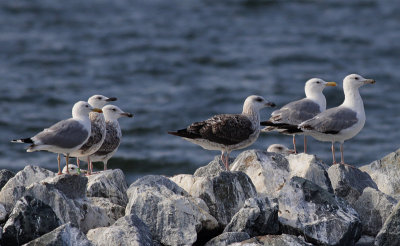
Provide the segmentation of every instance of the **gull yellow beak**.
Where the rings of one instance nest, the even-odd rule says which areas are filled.
[[[334,82],[328,82],[327,81],[326,86],[335,86],[338,85]]]
[[[95,112],[99,113],[103,113],[102,109],[97,108],[93,108],[92,111]]]
[[[364,82],[364,84],[374,84],[377,82],[373,79],[365,79]]]

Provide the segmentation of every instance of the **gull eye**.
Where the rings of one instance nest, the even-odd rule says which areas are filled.
[[[359,77],[355,77],[355,80],[359,80]]]
[[[113,109],[111,110],[115,112],[117,110],[115,108],[111,108]]]
[[[258,102],[262,102],[263,101],[262,98],[256,98],[255,100]]]
[[[101,100],[103,98],[101,97],[97,97],[98,100]]]
[[[84,106],[87,108],[90,106],[86,105]]]
[[[322,82],[318,81],[315,83],[319,84]]]

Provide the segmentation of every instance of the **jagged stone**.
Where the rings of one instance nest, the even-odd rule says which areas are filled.
[[[1,171],[0,169],[0,191],[4,186],[11,178],[15,176],[15,173],[6,169],[2,169]]]
[[[225,232],[207,242],[204,246],[226,246],[233,243],[245,241],[244,240],[250,239],[250,236],[245,232]]]
[[[87,193],[86,193],[88,197],[102,197],[110,199],[114,203],[124,207],[128,204],[127,188],[128,188],[125,177],[121,169],[114,169],[110,170],[103,171],[99,173],[88,176],[89,180],[87,187]]]
[[[101,208],[101,214],[107,215],[109,219],[109,223],[113,224],[117,220],[125,215],[125,207],[123,207],[114,203],[112,203],[109,199],[100,197],[88,197],[88,199],[93,207],[94,206]]]
[[[398,170],[400,170],[400,148],[396,151],[391,153],[379,160],[377,160],[368,165],[360,167],[360,170],[365,172],[369,174],[372,179],[377,185],[380,191],[384,192],[384,193],[393,197],[397,200],[400,200],[400,175]]]
[[[278,198],[280,214],[279,220],[283,226],[283,231],[304,236],[308,241],[319,244],[328,245],[353,245],[361,237],[361,223],[357,213],[346,201],[323,189],[319,186],[305,179],[298,177],[293,177],[282,189]]]
[[[379,232],[375,239],[375,245],[378,246],[385,246],[400,245],[400,201],[394,208],[392,212],[387,219],[384,224],[382,228]]]
[[[0,201],[4,206],[8,214],[11,211],[15,204],[17,200],[19,200],[24,194],[28,186],[32,184],[40,181],[48,177],[54,177],[55,175],[54,173],[48,170],[35,166],[27,165],[23,170],[19,172],[4,185],[0,192]]]
[[[358,169],[358,168],[347,165],[336,164],[331,166],[328,170],[329,177],[331,181],[334,191],[336,195],[345,199],[352,205],[359,197],[363,191],[367,187],[371,187],[375,189],[379,189],[375,183],[368,174]]]
[[[6,222],[5,221],[7,217],[7,212],[3,204],[0,203],[0,223]]]
[[[281,235],[267,235],[255,237],[238,243],[234,243],[229,245],[230,246],[311,246],[314,244],[308,243],[303,238],[299,236],[299,237],[294,236],[294,235],[283,234]]]
[[[136,215],[132,214],[121,218],[115,222],[112,226],[108,227],[102,227],[90,230],[87,234],[88,239],[92,241],[95,245],[100,246],[116,245],[133,246],[152,246],[153,242],[151,233],[148,227],[136,216]]]
[[[215,230],[218,226],[217,221],[209,214],[204,209],[200,208],[189,194],[169,179],[162,176],[153,175],[149,175],[138,180],[131,185],[128,190],[129,203],[126,208],[126,215],[135,214],[148,226],[155,239],[165,245],[172,245],[193,244],[197,239],[197,234],[203,231],[210,231]]]
[[[376,236],[382,227],[384,223],[388,217],[391,213],[397,202],[395,199],[389,196],[378,190],[374,189],[370,187],[364,189],[362,194],[357,201],[353,204],[353,208],[356,210],[360,217],[363,227],[363,234],[372,236]]]
[[[356,246],[374,246],[374,244],[375,238],[370,236],[364,235],[361,236],[361,237],[355,245]]]
[[[25,244],[24,246],[44,246],[42,245],[51,246],[59,246],[63,245],[74,246],[93,246],[93,244],[87,239],[86,235],[81,232],[78,228],[72,226],[70,222],[59,227],[54,230],[36,239]]]
[[[215,156],[214,158],[208,165],[198,168],[195,172],[193,176],[198,177],[202,177],[213,176],[217,175],[222,172],[226,171],[225,165],[223,163],[220,156]],[[234,160],[233,158],[229,158],[228,162],[230,165],[232,164]]]
[[[276,234],[279,232],[278,209],[278,204],[272,202],[266,197],[262,198],[250,198],[246,200],[244,206],[235,215],[227,226],[225,227],[224,232],[245,232],[251,237],[264,235],[269,234]]]
[[[296,176],[303,177],[315,183],[328,191],[332,191],[332,187],[326,170],[326,165],[321,162],[312,155],[303,154],[293,155],[283,155],[260,150],[249,150],[241,153],[236,159],[232,165],[231,171],[241,171],[247,174],[251,179],[259,194],[274,198],[278,196],[279,192],[285,184],[291,177]]]

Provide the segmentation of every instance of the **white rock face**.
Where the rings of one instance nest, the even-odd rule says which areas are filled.
[[[306,242],[305,242],[304,238],[295,236],[293,235],[283,234],[281,235],[268,235],[255,237],[241,242],[229,244],[229,246],[311,246],[314,245]]]
[[[360,167],[360,171],[361,170],[368,173],[378,186],[379,190],[390,196],[394,197],[396,200],[400,200],[400,149],[395,152],[393,152],[384,157],[380,160],[375,161],[368,165]]]
[[[326,170],[327,166],[315,158],[315,156],[306,154],[290,155],[284,155],[258,150],[249,150],[241,153],[232,164],[231,171],[242,171],[250,177],[258,193],[262,195],[266,195],[270,197],[277,197],[282,188],[291,177],[297,176],[305,178],[315,183],[325,189],[331,192],[333,190]]]
[[[163,176],[149,175],[138,180],[129,187],[128,192],[129,202],[126,208],[126,215],[135,214],[148,226],[154,238],[155,239],[165,245],[192,245],[197,239],[197,234],[201,231],[215,230],[218,226],[218,221],[196,204],[199,203],[193,199],[188,193],[173,182]]]

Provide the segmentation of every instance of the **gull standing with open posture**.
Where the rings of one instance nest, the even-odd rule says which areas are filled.
[[[305,92],[306,98],[288,103],[278,110],[272,112],[270,119],[267,121],[261,122],[261,125],[266,126],[262,131],[277,131],[283,134],[289,135],[293,135],[294,152],[297,153],[295,136],[298,134],[303,134],[303,131],[298,128],[298,124],[303,122],[326,110],[326,99],[322,92],[326,86],[336,86],[336,82],[325,82],[324,80],[317,78],[312,78],[305,83]],[[307,145],[306,134],[304,134],[304,153],[307,153]]]
[[[40,132],[33,137],[24,139],[14,140],[11,142],[26,143],[32,144],[28,147],[27,152],[39,151],[43,150],[55,153],[66,155],[66,161],[67,171],[68,173],[69,154],[77,150],[86,142],[89,137],[91,129],[91,124],[89,118],[89,112],[95,112],[102,113],[101,109],[94,108],[88,103],[83,101],[79,101],[72,107],[72,118],[61,121]],[[61,173],[60,158],[58,155],[58,162],[59,176]]]
[[[90,136],[84,145],[79,149],[70,154],[71,157],[77,157],[77,164],[78,170],[80,167],[80,162],[79,158],[85,157],[88,164],[88,174],[90,174],[91,166],[92,164],[90,160],[90,155],[96,152],[101,146],[105,138],[106,134],[106,125],[104,115],[100,113],[94,112],[90,112],[89,117],[91,124],[91,132]],[[112,101],[116,101],[118,99],[114,97],[109,98],[102,95],[94,95],[88,99],[88,103],[95,108],[101,108],[108,103]]]
[[[207,120],[193,123],[186,128],[173,132],[167,132],[170,134],[175,135],[209,150],[219,150],[222,152],[221,159],[228,171],[229,169],[229,154],[232,150],[241,149],[249,146],[257,140],[260,132],[260,117],[259,110],[265,107],[274,107],[275,104],[267,101],[261,96],[252,95],[252,96],[247,97],[244,103],[242,114],[223,114],[214,116]]]
[[[306,132],[309,132],[311,136],[321,141],[327,141],[332,143],[333,164],[336,164],[334,142],[340,142],[341,160],[341,164],[345,164],[343,152],[343,145],[345,141],[353,137],[359,133],[363,127],[366,119],[363,102],[359,92],[359,87],[360,87],[366,84],[374,84],[376,80],[370,79],[366,79],[357,74],[350,74],[343,79],[343,87],[345,98],[343,103],[337,107],[331,108],[304,122],[299,125],[299,128]]]
[[[104,115],[106,127],[106,136],[100,148],[96,152],[91,155],[91,161],[94,162],[99,162],[99,161],[104,163],[104,170],[107,170],[107,163],[110,158],[114,155],[118,148],[121,142],[122,136],[121,129],[118,120],[121,117],[133,117],[132,113],[123,112],[119,107],[112,105],[107,105],[102,108]],[[89,171],[92,172],[92,170]]]

